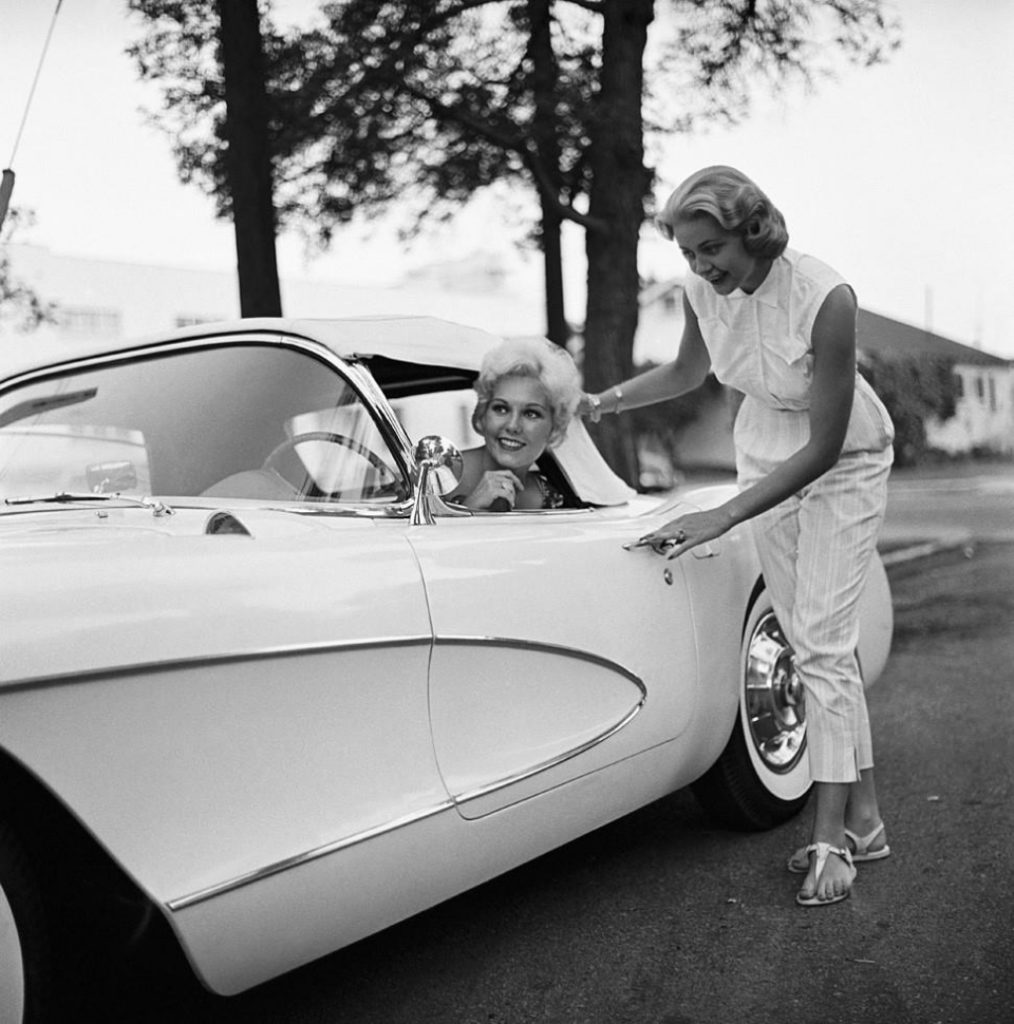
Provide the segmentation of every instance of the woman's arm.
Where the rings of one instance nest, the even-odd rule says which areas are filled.
[[[593,396],[584,396],[579,409],[582,414],[595,416],[596,411],[611,413],[642,407],[679,396],[699,386],[705,379],[710,368],[710,359],[695,315],[684,293],[683,304],[685,322],[676,358],[673,362],[656,367]]]
[[[854,393],[856,300],[849,286],[841,285],[831,291],[822,304],[812,329],[813,369],[809,415],[810,436],[807,443],[764,478],[716,509],[680,517],[643,539],[658,550],[667,546],[674,555],[719,536],[730,528],[771,508],[819,477],[837,462],[845,439]],[[680,534],[684,538],[673,548],[672,541]]]

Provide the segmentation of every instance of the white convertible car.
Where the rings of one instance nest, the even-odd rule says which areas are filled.
[[[102,921],[133,905],[141,922],[163,917],[197,976],[215,993],[233,994],[375,932],[691,783],[710,812],[732,827],[768,828],[797,812],[809,793],[803,704],[789,648],[771,611],[747,528],[675,560],[624,546],[679,511],[720,503],[726,487],[682,488],[660,499],[634,494],[610,471],[579,421],[541,466],[567,498],[563,508],[535,512],[467,513],[442,501],[456,481],[457,448],[470,444],[471,383],[492,334],[431,318],[390,317],[323,321],[250,320],[194,327],[132,345],[120,341],[6,362],[0,373],[0,1015],[4,1023],[40,1019],[64,958],[52,955],[69,917],[86,937],[92,928],[76,900]],[[866,592],[860,658],[869,683],[887,661],[892,621],[887,579],[879,562]]]

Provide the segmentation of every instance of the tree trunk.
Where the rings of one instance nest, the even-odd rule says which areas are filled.
[[[561,227],[561,219],[555,210],[550,210],[543,203],[541,231],[544,265],[547,329],[547,337],[558,345],[565,346],[571,335],[570,326],[566,318],[563,278],[563,265]]]
[[[638,240],[650,178],[644,164],[642,113],[643,59],[648,27],[653,18],[653,0],[604,0],[601,85],[597,99],[598,111],[593,125],[592,162],[593,177],[589,198],[589,217],[605,228],[586,230],[587,284],[584,360],[585,386],[593,392],[629,377],[633,368],[633,343],[638,321],[639,277],[637,265]],[[633,485],[637,483],[637,459],[633,435],[624,416],[605,416],[595,433],[602,452],[616,472]]]
[[[545,170],[547,179],[557,188],[557,196],[540,195],[541,209],[540,237],[543,254],[547,329],[547,337],[559,345],[565,345],[570,336],[570,329],[566,319],[562,267],[561,218],[552,204],[559,198],[560,153],[557,135],[556,98],[557,66],[552,44],[550,0],[528,0],[529,40],[528,51],[532,64],[532,87],[535,109],[533,132],[539,162]]]
[[[266,116],[264,62],[257,0],[218,0],[221,53],[226,99],[226,167],[236,242],[241,317],[280,316],[282,312],[275,246],[276,230],[273,200],[273,179]]]

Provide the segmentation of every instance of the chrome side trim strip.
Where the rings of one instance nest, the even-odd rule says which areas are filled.
[[[642,697],[619,721],[600,734],[594,737],[575,748],[571,749],[530,768],[481,787],[460,794],[455,797],[455,803],[462,804],[495,793],[569,761],[594,748],[620,731],[637,715],[644,705],[646,699]]]
[[[142,662],[69,672],[27,679],[0,680],[0,694],[47,687],[76,684],[137,674],[153,674],[183,668],[192,668],[303,655],[311,655],[343,651],[430,645],[433,641],[428,634],[404,637],[382,637],[349,641],[325,641],[308,644],[282,645],[240,652],[227,652],[174,659],[162,662]],[[434,642],[446,646],[494,646],[548,651],[599,665],[624,676],[641,690],[643,699],[647,691],[640,678],[615,662],[583,650],[550,643],[492,636],[438,636]]]
[[[434,643],[445,646],[489,646],[544,651],[579,659],[608,669],[625,677],[639,689],[640,697],[628,713],[611,727],[576,748],[509,777],[423,809],[228,879],[189,894],[169,900],[165,905],[172,911],[179,911],[306,864],[452,809],[457,805],[508,787],[576,757],[604,741],[625,727],[642,708],[647,697],[647,688],[640,678],[619,664],[595,654],[563,645],[501,637],[439,636]],[[176,669],[239,663],[291,656],[320,654],[343,650],[366,650],[385,647],[429,646],[433,640],[426,634],[422,636],[284,646],[246,652],[184,658],[166,662],[125,665],[0,684],[0,693],[74,684],[135,674],[152,674]]]
[[[325,654],[334,652],[420,646],[430,646],[431,638],[428,634],[408,637],[384,637],[350,641],[326,641],[308,644],[285,645],[241,652],[227,652],[174,659],[160,662],[142,662],[55,674],[43,677],[0,682],[0,696],[7,693],[61,686],[118,678],[131,675],[149,675],[181,669],[188,669],[258,661],[295,656]]]
[[[496,781],[455,796],[456,803],[462,804],[507,788],[577,757],[605,741],[620,731],[639,713],[647,700],[647,688],[642,679],[618,663],[586,651],[562,645],[540,642],[528,642],[512,639],[491,637],[473,638],[462,636],[440,636],[435,639],[438,646],[466,646],[483,645],[544,651],[569,657],[595,664],[622,676],[635,685],[640,692],[640,697],[627,713],[607,729],[576,747],[550,758],[533,766]]]
[[[641,678],[621,665],[609,659],[582,649],[548,642],[525,640],[507,637],[450,635],[444,635],[435,637],[435,644],[439,646],[490,646],[541,651],[557,654],[598,665],[623,676],[640,689],[643,698],[647,696],[647,689]]]
[[[166,905],[172,911],[179,911],[278,874],[304,865],[360,843],[400,829],[409,825],[452,809],[453,801],[448,800],[423,810],[414,812],[343,838],[251,871],[184,896],[169,900]]]

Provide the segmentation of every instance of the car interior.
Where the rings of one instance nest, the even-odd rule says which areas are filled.
[[[387,398],[407,435],[414,442],[427,434],[438,434],[445,437],[461,450],[482,444],[482,439],[471,426],[471,416],[475,401],[473,386],[477,372],[459,368],[414,364],[383,357],[371,357],[363,361]],[[562,497],[564,509],[587,508],[587,504],[579,499],[551,450],[546,450],[539,459],[536,467]]]
[[[153,353],[145,357],[112,361],[45,378],[0,398],[0,497],[67,493],[184,496],[308,502],[398,503],[412,496],[411,468],[399,453],[401,446],[350,383],[308,351],[251,341]],[[411,443],[426,435],[441,434],[462,450],[482,443],[470,424],[474,400],[472,371],[372,357],[361,360],[389,401]],[[564,498],[564,508],[583,507],[550,451],[539,459],[539,468]]]

